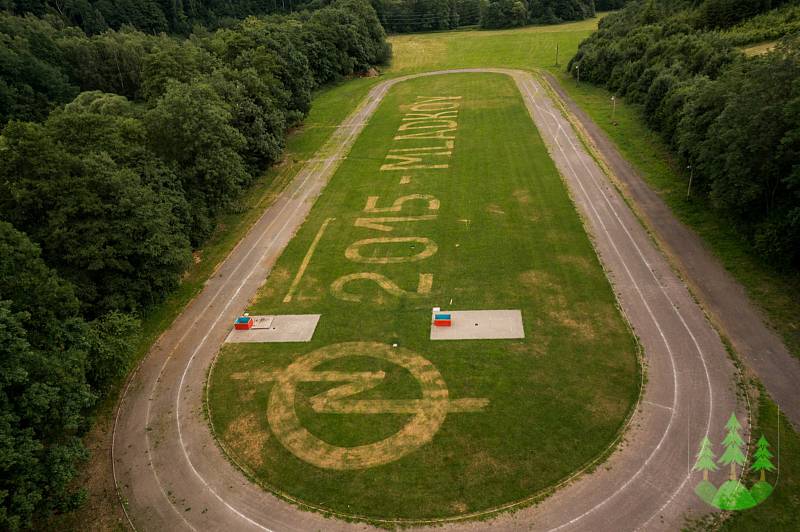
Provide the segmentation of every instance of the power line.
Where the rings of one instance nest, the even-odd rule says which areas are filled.
[[[401,22],[405,22],[434,19],[446,19],[453,18],[453,14],[449,13],[427,13],[429,14],[407,15],[384,15],[380,18],[386,21]],[[480,15],[480,10],[464,13],[454,13],[459,18],[466,18]]]

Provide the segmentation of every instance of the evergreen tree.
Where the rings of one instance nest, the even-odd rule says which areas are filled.
[[[751,467],[751,469],[760,472],[760,481],[765,482],[765,471],[773,471],[776,469],[770,460],[774,455],[769,450],[769,444],[763,433],[757,444],[757,451],[754,453],[755,461]]]
[[[708,471],[715,471],[719,469],[714,460],[715,456],[711,448],[711,442],[706,435],[701,442],[700,450],[697,455],[697,460],[692,470],[703,471],[703,480],[708,481]]]
[[[726,449],[719,461],[725,465],[730,465],[730,480],[736,481],[736,465],[744,466],[747,457],[742,453],[741,447],[745,444],[738,432],[742,427],[735,415],[733,413],[725,426],[729,433],[722,442]]]

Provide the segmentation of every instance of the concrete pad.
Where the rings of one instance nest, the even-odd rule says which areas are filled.
[[[275,317],[273,316],[251,316],[253,319],[253,325],[252,329],[267,329],[271,328]]]
[[[475,311],[441,311],[451,315],[452,325],[448,327],[435,327],[431,318],[431,327],[430,340],[467,340],[490,339],[516,339],[525,337],[523,324],[520,310],[477,310]]]
[[[309,314],[306,315],[251,316],[254,320],[254,327],[249,330],[231,330],[225,342],[232,343],[265,343],[288,342],[307,342],[311,340],[319,320],[320,314]]]

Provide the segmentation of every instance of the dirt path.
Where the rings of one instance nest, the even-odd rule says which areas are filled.
[[[545,74],[547,81],[564,102],[569,110],[580,122],[614,174],[624,187],[626,195],[631,198],[639,213],[678,268],[714,321],[729,339],[747,367],[754,371],[773,399],[792,421],[796,430],[800,430],[800,394],[797,387],[800,382],[800,361],[791,355],[779,336],[765,324],[762,314],[750,301],[743,287],[732,277],[699,237],[676,218],[658,194],[648,186],[632,166],[621,155],[608,137],[568,95],[552,75]]]
[[[120,405],[114,436],[113,459],[115,478],[132,524],[139,530],[351,530],[369,527],[326,518],[297,508],[256,487],[225,459],[212,438],[202,406],[206,373],[236,315],[241,312],[312,207],[314,201],[390,87],[410,78],[459,72],[492,72],[512,76],[573,197],[628,319],[645,348],[648,383],[623,445],[597,471],[579,477],[542,503],[489,521],[447,525],[452,529],[496,529],[589,530],[674,529],[680,527],[687,512],[707,511],[693,494],[694,479],[688,472],[697,442],[708,432],[719,433],[725,420],[736,407],[734,373],[719,337],[625,202],[581,144],[574,130],[531,74],[513,70],[469,69],[435,72],[388,80],[377,85],[339,128],[314,160],[308,163],[274,205],[267,210],[195,300],[160,339],[133,377]],[[740,404],[740,419],[747,416]]]

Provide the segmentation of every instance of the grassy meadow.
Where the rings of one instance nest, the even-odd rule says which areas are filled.
[[[651,185],[657,189],[677,215],[703,237],[732,274],[745,286],[751,296],[765,311],[771,323],[783,336],[792,352],[800,357],[800,328],[794,295],[800,292],[800,280],[775,271],[751,256],[747,246],[728,225],[721,223],[701,202],[685,199],[686,176],[677,166],[659,137],[647,128],[637,107],[618,100],[614,125],[611,117],[610,92],[587,84],[576,85],[562,70],[582,39],[589,35],[598,24],[595,20],[549,27],[535,27],[503,31],[469,31],[393,36],[394,60],[383,76],[390,76],[435,69],[485,66],[519,68],[529,70],[540,68],[554,72],[570,94],[606,132]],[[728,517],[723,527],[730,530],[757,530],[759,522],[765,519],[779,528],[790,529],[797,525],[795,513],[787,510],[797,505],[798,468],[793,464],[800,460],[798,435],[784,422],[781,429],[783,465],[778,489],[768,504]],[[314,115],[321,118],[307,122],[306,128],[293,138],[299,146],[339,119],[339,106],[363,96],[374,81],[369,79],[349,82],[322,92],[315,101]],[[777,417],[775,405],[766,398],[761,398],[758,430],[764,430],[772,441],[777,435],[774,421]],[[560,66],[555,64],[555,43],[559,48]]]
[[[448,68],[471,67],[505,67],[529,70],[544,69],[554,73],[573,99],[598,123],[626,157],[661,195],[680,219],[700,234],[736,279],[744,285],[750,296],[764,311],[771,324],[783,337],[792,353],[800,358],[800,315],[797,311],[797,297],[800,292],[800,278],[774,269],[754,256],[748,243],[743,240],[732,226],[719,218],[701,201],[685,199],[687,177],[678,165],[659,136],[646,126],[639,108],[618,99],[615,120],[618,124],[612,124],[610,93],[604,89],[585,83],[579,85],[564,72],[565,65],[574,54],[580,42],[595,30],[602,13],[596,19],[554,26],[534,26],[515,30],[449,32],[392,36],[394,56],[388,75]],[[751,54],[763,53],[772,43],[765,43],[744,51]],[[556,42],[559,48],[559,66],[555,64]]]
[[[600,12],[596,18],[582,21],[550,26],[532,26],[511,30],[481,31],[476,30],[418,34],[395,35],[388,38],[393,48],[393,58],[388,74],[402,74],[452,68],[487,67],[500,67],[524,69],[543,68],[556,68],[556,53],[558,48],[558,63],[564,66],[575,53],[581,41],[591,34],[604,14]]]
[[[392,89],[315,205],[309,217],[279,261],[249,311],[254,314],[323,314],[312,342],[296,344],[226,344],[209,379],[209,408],[212,425],[230,456],[264,486],[323,509],[366,519],[433,519],[483,511],[526,498],[554,484],[604,452],[618,434],[637,396],[639,384],[635,341],[617,309],[609,286],[575,209],[512,80],[495,74],[470,74],[423,78],[403,83]],[[366,343],[399,344],[398,351],[424,358],[441,374],[450,401],[481,400],[485,406],[450,413],[426,443],[392,460],[359,469],[320,467],[288,450],[282,438],[298,438],[275,430],[269,416],[277,372],[309,354],[332,349],[347,355],[321,363],[317,371],[380,376],[369,389],[350,390],[356,400],[415,401],[425,386],[407,367],[370,355],[380,349]],[[329,445],[351,448],[384,442],[408,424],[413,416],[406,412],[333,412],[318,408],[339,382],[297,382],[293,402],[300,425]],[[428,146],[431,140],[402,143],[393,139],[418,96],[460,96],[454,145],[445,167],[381,172],[390,149]],[[429,341],[431,306],[455,309],[521,309],[526,333],[524,340]],[[284,300],[318,232],[328,222],[290,302]],[[407,216],[415,220],[384,222],[391,231],[356,224],[359,218]],[[379,237],[418,239],[361,246],[354,260],[353,243]],[[405,196],[400,210],[375,214]],[[424,288],[419,274],[433,276]],[[376,283],[377,276],[395,286]]]

